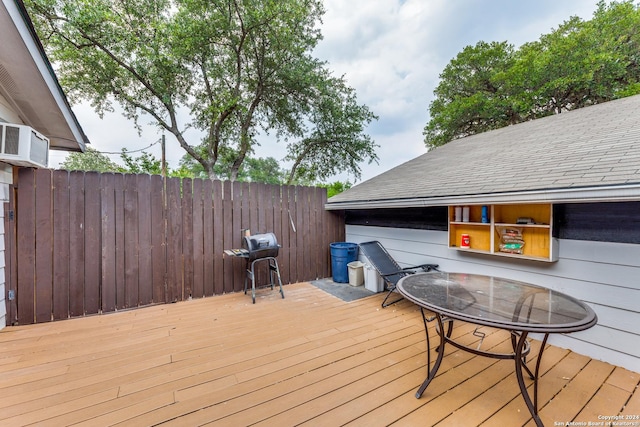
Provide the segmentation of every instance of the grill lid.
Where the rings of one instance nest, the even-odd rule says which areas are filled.
[[[264,233],[262,234],[257,234],[249,236],[245,236],[243,239],[243,248],[249,251],[249,260],[254,260],[259,258],[272,257],[277,257],[279,251],[280,245],[278,245],[276,237],[274,233]]]

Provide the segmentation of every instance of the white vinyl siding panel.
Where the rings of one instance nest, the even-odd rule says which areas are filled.
[[[12,177],[13,170],[11,166],[0,162],[0,203],[3,207],[0,210],[0,329],[3,329],[7,325],[6,312],[6,302],[5,269],[6,261],[5,257],[6,253],[5,249],[4,210],[5,202],[8,202],[9,196],[9,186],[12,182],[13,176]]]
[[[0,163],[0,204],[2,205],[2,209],[0,209],[0,329],[3,329],[7,324],[7,308],[5,299],[7,294],[7,289],[5,285],[5,277],[4,270],[7,260],[5,259],[6,253],[4,243],[4,209],[5,203],[9,201],[9,186],[13,181],[13,167],[5,163]]]

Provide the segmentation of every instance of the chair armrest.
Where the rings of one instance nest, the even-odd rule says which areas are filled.
[[[439,265],[437,264],[424,264],[419,266],[423,271],[428,272],[433,270],[435,271],[439,271],[438,269]]]
[[[428,272],[432,270],[438,271],[438,265],[436,264],[421,264],[423,265],[419,265],[411,267],[407,267],[401,270],[401,271],[406,272],[412,272],[412,270],[416,270],[420,269],[423,271]]]
[[[407,267],[400,270],[384,274],[381,274],[381,277],[391,276],[396,274],[403,273],[407,273],[412,274],[416,272],[415,270],[417,269],[421,269],[426,272],[428,272],[432,270],[438,271],[438,265],[436,264],[422,264],[424,265],[420,265],[411,267]]]

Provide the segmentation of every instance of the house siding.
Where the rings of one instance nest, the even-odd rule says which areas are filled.
[[[462,271],[471,273],[495,275],[533,283],[567,293],[588,303],[598,313],[599,323],[589,330],[565,335],[551,335],[549,343],[640,373],[640,309],[637,304],[640,298],[640,245],[625,243],[567,239],[560,239],[558,262],[550,263],[514,259],[495,256],[460,252],[448,247],[446,231],[386,227],[346,224],[346,241],[358,243],[371,240],[379,240],[403,267],[428,262],[438,263],[442,271]]]
[[[4,219],[5,210],[0,208],[0,329],[3,329],[7,324],[6,301],[5,269],[6,263]],[[9,164],[0,163],[0,202],[3,204],[9,201],[9,186],[12,182],[12,168]]]
[[[7,314],[6,307],[7,287],[5,283],[5,265],[9,261],[5,259],[6,254],[5,249],[5,237],[4,222],[5,208],[0,209],[0,329],[3,329],[7,324]],[[11,165],[0,162],[0,203],[3,204],[9,201],[9,185],[12,184],[12,176],[13,170]],[[0,95],[0,122],[17,123],[22,123],[15,111],[10,108],[7,99]]]

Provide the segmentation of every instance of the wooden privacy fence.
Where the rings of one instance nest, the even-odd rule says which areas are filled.
[[[241,230],[248,228],[253,233],[274,232],[282,248],[277,259],[284,284],[330,276],[330,242],[344,240],[344,216],[324,210],[327,190],[323,188],[171,178],[164,179],[160,176],[87,173],[21,168],[17,174],[5,220],[6,249],[10,261],[6,267],[6,285],[16,298],[7,301],[7,313],[12,323],[27,324],[127,309],[151,304],[172,302],[243,290],[245,275],[245,260],[224,256],[224,249],[241,247]],[[264,284],[268,277],[265,269],[258,278]]]

